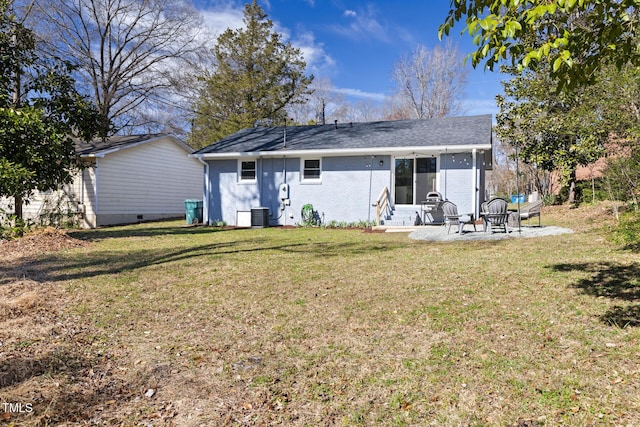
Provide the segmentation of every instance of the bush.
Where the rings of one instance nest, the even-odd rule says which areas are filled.
[[[609,200],[609,195],[605,188],[602,180],[597,178],[594,182],[592,187],[592,180],[577,181],[576,186],[577,203],[592,203],[600,201],[604,201]]]
[[[361,220],[353,222],[340,221],[332,220],[327,223],[322,225],[323,228],[357,228],[361,229],[370,228],[377,224],[373,221]]]
[[[15,239],[23,236],[30,228],[30,224],[22,219],[19,218],[15,215],[8,215],[3,212],[0,212],[0,239]]]
[[[618,223],[611,231],[611,237],[615,242],[623,244],[626,249],[636,250],[640,250],[640,212],[633,210],[634,211],[627,212],[621,215]]]
[[[551,206],[556,205],[561,203],[561,198],[554,194],[545,194],[542,199],[545,206]]]

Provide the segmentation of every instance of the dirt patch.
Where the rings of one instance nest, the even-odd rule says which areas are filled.
[[[84,246],[86,242],[68,236],[65,231],[52,228],[43,228],[18,239],[0,241],[0,402],[7,403],[8,411],[4,405],[0,411],[0,425],[4,421],[16,425],[33,418],[30,414],[34,407],[46,401],[50,412],[45,418],[49,420],[68,420],[69,412],[60,409],[60,405],[74,399],[62,385],[69,378],[75,376],[90,364],[83,354],[79,338],[84,335],[78,322],[72,321],[63,313],[68,304],[68,295],[60,285],[34,280],[24,267],[36,261],[41,254]]]

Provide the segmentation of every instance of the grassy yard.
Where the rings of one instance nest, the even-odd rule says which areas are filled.
[[[81,242],[75,247],[28,256],[0,255],[0,399],[14,405],[10,411],[0,406],[0,425],[137,425],[214,426],[231,425],[532,426],[640,425],[640,263],[636,252],[626,251],[607,240],[601,219],[612,217],[604,206],[577,209],[557,208],[543,211],[542,223],[574,228],[576,233],[531,239],[446,243],[415,242],[402,233],[364,233],[360,230],[276,229],[225,230],[211,227],[184,227],[182,222],[148,224],[69,233]]]

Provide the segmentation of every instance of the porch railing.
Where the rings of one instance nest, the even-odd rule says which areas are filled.
[[[386,213],[390,210],[389,189],[385,186],[376,200],[375,206],[376,208],[376,225],[381,225],[381,216]]]

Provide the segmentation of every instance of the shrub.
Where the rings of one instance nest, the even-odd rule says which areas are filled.
[[[0,239],[13,239],[21,237],[30,229],[30,224],[24,220],[19,218],[15,215],[8,215],[3,212],[0,212]]]
[[[332,220],[322,225],[325,228],[361,228],[359,229],[369,228],[375,225],[375,221],[362,220],[351,222]]]
[[[615,242],[623,244],[627,249],[636,250],[640,250],[640,212],[633,210],[632,211],[624,213],[620,217],[618,224],[611,229],[611,237]]]
[[[576,189],[577,197],[579,194],[579,199],[575,200],[579,203],[593,203],[598,201],[602,201],[609,200],[609,195],[601,179],[597,179],[592,182],[591,180],[578,181],[576,184]]]

